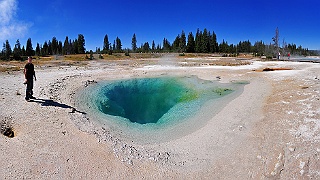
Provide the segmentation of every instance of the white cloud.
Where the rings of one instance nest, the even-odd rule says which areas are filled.
[[[5,40],[13,38],[15,38],[19,39],[19,37],[23,37],[28,30],[30,26],[31,25],[26,24],[22,24],[16,23],[17,24],[12,24],[0,27],[0,40]]]
[[[15,0],[2,0],[4,1],[0,1],[0,21],[1,25],[9,23],[15,15],[16,14],[17,6],[17,1]]]
[[[15,19],[17,11],[18,4],[18,0],[3,0],[1,1],[0,2],[0,41],[1,41],[13,38],[18,38],[16,39],[23,37],[28,31],[31,25],[28,23],[22,22],[16,19]]]

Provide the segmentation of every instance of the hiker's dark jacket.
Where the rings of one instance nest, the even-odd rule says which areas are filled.
[[[27,63],[25,66],[25,72],[26,70],[25,74],[25,78],[28,79],[33,79],[34,74],[35,76],[34,65],[31,63]]]

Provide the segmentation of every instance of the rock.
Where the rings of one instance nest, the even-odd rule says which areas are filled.
[[[12,128],[6,128],[3,133],[3,135],[8,136],[6,137],[13,138],[14,136],[14,132]]]
[[[294,152],[295,150],[295,148],[294,147],[290,147],[288,148],[290,152]]]
[[[71,113],[75,113],[76,111],[75,107],[74,109],[73,107],[71,110]]]
[[[238,129],[239,127],[239,131],[242,131],[246,129],[246,127],[241,125],[239,125]]]
[[[88,80],[86,81],[84,86],[86,87],[90,85],[90,84],[97,83],[95,80]]]
[[[285,156],[283,155],[285,155],[283,150],[279,150],[281,151],[275,152],[267,156],[265,167],[265,171],[264,175],[268,178],[272,178],[279,179],[282,171],[284,170]]]

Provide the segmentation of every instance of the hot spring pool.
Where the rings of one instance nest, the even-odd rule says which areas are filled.
[[[144,78],[128,79],[109,81],[103,81],[85,88],[78,96],[76,104],[86,111],[93,121],[104,127],[109,128],[124,138],[145,143],[149,143],[163,141],[167,141],[173,138],[177,138],[192,132],[200,128],[230,101],[241,93],[246,83],[234,83],[224,84],[214,81],[202,80],[195,76],[188,77],[166,77]]]

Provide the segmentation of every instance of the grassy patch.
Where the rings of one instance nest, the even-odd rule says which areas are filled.
[[[224,88],[216,88],[218,89],[214,89],[213,92],[220,95],[224,95],[229,93],[233,91],[232,89]]]
[[[194,92],[188,92],[182,96],[179,100],[179,102],[188,102],[196,99],[200,96],[199,95],[198,93],[193,91]]]
[[[4,72],[15,71],[20,71],[20,67],[18,66],[0,66],[0,72]]]
[[[236,66],[249,65],[252,63],[249,61],[244,60],[226,59],[221,59],[217,60],[202,60],[184,61],[187,62],[181,65],[183,66]]]
[[[0,61],[0,72],[5,72],[16,71],[20,71],[24,66],[25,65],[23,61]]]

